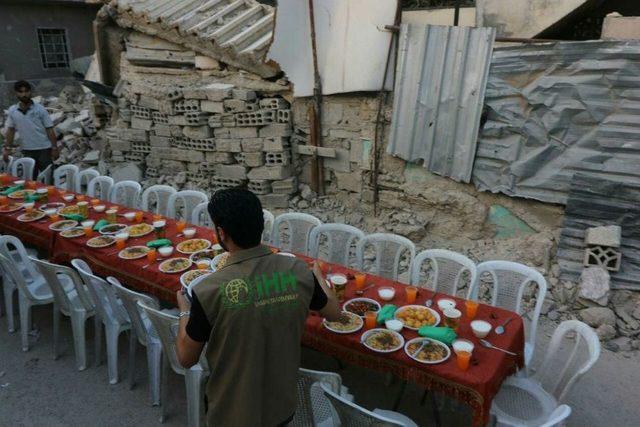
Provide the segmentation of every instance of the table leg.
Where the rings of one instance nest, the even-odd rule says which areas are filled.
[[[431,393],[431,401],[433,413],[434,420],[434,424],[436,427],[440,427],[441,425],[439,412],[436,399],[435,394],[434,392]]]
[[[398,408],[401,401],[406,388],[407,383],[408,382],[403,380],[401,383],[400,389],[396,397],[396,399],[393,406],[393,411],[397,411]]]

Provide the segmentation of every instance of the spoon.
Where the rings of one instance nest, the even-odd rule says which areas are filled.
[[[424,303],[426,307],[431,307],[433,303],[433,297],[434,297],[436,293],[434,290],[430,298],[424,302],[426,303]]]
[[[421,344],[419,348],[412,354],[413,357],[417,357],[423,349],[430,341],[429,339],[424,339]]]
[[[499,325],[499,326],[495,328],[495,333],[499,335],[503,334],[505,331],[505,326],[514,318],[512,317],[511,317],[505,321],[503,325]]]
[[[356,290],[355,293],[356,295],[361,296],[363,295],[365,291],[375,286],[375,284],[372,284],[360,290]]]
[[[487,348],[490,348],[501,351],[508,354],[515,356],[517,356],[517,354],[513,352],[497,347],[493,345],[489,342],[488,341],[483,339],[479,339],[481,345]]]

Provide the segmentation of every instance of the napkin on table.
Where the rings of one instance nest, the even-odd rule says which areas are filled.
[[[5,190],[0,194],[4,195],[8,195],[16,191],[23,189],[25,187],[22,185],[18,185],[9,188]]]
[[[166,246],[171,246],[172,242],[168,239],[159,239],[148,242],[146,245],[151,248],[158,248]]]
[[[87,220],[85,219],[87,218],[83,216],[78,214],[63,214],[62,217],[69,220],[74,220],[80,222]]]
[[[104,226],[109,225],[109,222],[106,220],[105,219],[101,219],[94,225],[93,230],[98,231],[100,231]]]
[[[457,337],[457,335],[453,329],[448,327],[421,326],[418,330],[418,334],[424,337],[429,338],[440,341],[450,346]]]
[[[377,323],[379,324],[383,324],[388,320],[390,320],[394,318],[394,314],[397,309],[396,305],[390,304],[385,304],[380,310],[377,315]]]

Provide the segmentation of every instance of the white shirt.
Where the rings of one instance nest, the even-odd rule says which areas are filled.
[[[44,107],[38,103],[32,102],[29,106],[25,114],[19,108],[19,103],[11,106],[8,111],[7,124],[7,128],[14,128],[20,135],[20,139],[22,150],[39,150],[53,147],[52,146],[45,129],[53,127],[53,123],[48,113]]]

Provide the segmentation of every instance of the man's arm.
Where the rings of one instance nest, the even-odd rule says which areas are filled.
[[[54,160],[58,158],[59,153],[58,150],[57,141],[57,137],[56,135],[53,127],[48,127],[50,128],[46,128],[46,132],[49,139],[51,143],[52,149],[52,156]]]
[[[325,306],[319,310],[318,310],[321,315],[329,321],[335,321],[339,320],[341,313],[339,302],[335,294],[332,290],[328,288],[324,279],[321,271],[317,262],[318,261],[314,262],[313,271],[314,274],[318,283],[324,292],[327,298],[327,302]]]
[[[206,340],[201,342],[193,339],[186,333],[187,325],[190,321],[190,316],[184,316],[179,319],[179,329],[175,344],[178,360],[183,367],[187,369],[195,365],[198,361]],[[192,307],[182,293],[182,291],[178,291],[177,294],[178,305],[180,312],[188,312]]]
[[[7,130],[5,143],[3,149],[3,161],[7,162],[10,154],[10,149],[12,146],[14,141],[15,133],[15,128],[11,127],[8,127]]]

